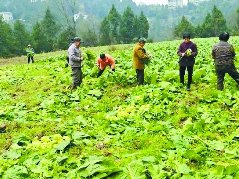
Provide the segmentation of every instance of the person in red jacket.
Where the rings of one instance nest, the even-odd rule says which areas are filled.
[[[107,66],[108,66],[112,69],[111,70],[115,72],[115,61],[110,55],[106,54],[100,54],[100,56],[97,60],[97,65],[99,69],[99,71],[97,77],[97,78],[101,76]]]

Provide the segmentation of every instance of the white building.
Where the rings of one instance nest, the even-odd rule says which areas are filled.
[[[43,2],[47,0],[30,0],[31,3],[39,2]]]
[[[208,0],[188,0],[188,3],[192,3],[196,5],[198,5],[198,4],[206,1],[210,1]]]
[[[185,0],[168,0],[168,5],[170,9],[174,9],[178,7],[182,7],[186,5],[187,5],[187,1],[186,3]]]
[[[13,20],[13,16],[11,12],[0,12],[0,16],[2,16],[3,20],[7,22]]]

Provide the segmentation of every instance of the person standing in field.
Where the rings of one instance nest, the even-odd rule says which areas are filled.
[[[212,50],[212,56],[214,60],[217,77],[217,89],[219,90],[223,90],[224,88],[224,83],[223,85],[225,74],[227,73],[236,81],[239,86],[239,74],[236,69],[234,63],[234,59],[236,54],[234,49],[232,45],[227,42],[229,40],[230,36],[228,32],[224,32],[220,34],[219,37],[220,42],[214,45],[213,49]]]
[[[28,65],[30,62],[34,63],[34,50],[31,46],[30,44],[29,44],[26,49],[27,56],[28,60]]]
[[[149,62],[150,57],[146,52],[146,50],[144,48],[146,41],[146,39],[144,38],[140,38],[134,48],[133,53],[133,65],[136,71],[136,76],[138,85],[143,85],[144,83],[144,74],[145,64],[148,60]]]
[[[97,67],[99,68],[99,72],[98,73],[97,78],[101,76],[107,66],[108,66],[112,69],[111,70],[115,72],[115,60],[108,54],[100,54],[100,56],[97,60]]]
[[[188,80],[186,88],[189,92],[192,81],[193,69],[195,62],[195,57],[196,57],[198,53],[196,44],[191,41],[190,38],[190,34],[188,33],[184,33],[183,36],[184,41],[181,43],[178,49],[177,53],[180,58],[179,63],[179,70],[180,82],[183,86],[184,84],[184,79],[186,68],[188,72]]]
[[[73,81],[71,89],[76,89],[82,82],[83,75],[82,72],[82,64],[83,58],[82,53],[80,47],[81,43],[83,43],[79,37],[76,37],[72,40],[74,41],[68,49],[69,64],[71,67],[72,71],[72,75]]]

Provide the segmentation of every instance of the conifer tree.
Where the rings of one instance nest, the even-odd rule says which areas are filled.
[[[106,45],[111,44],[110,29],[110,24],[107,17],[106,16],[102,22],[101,21],[100,30],[100,34],[99,41],[101,45]]]
[[[0,15],[0,56],[2,57],[6,57],[13,56],[15,53],[16,48],[13,43],[14,42],[13,33],[11,28],[10,25],[3,21],[3,20]]]
[[[59,27],[56,23],[55,19],[51,12],[49,8],[47,8],[43,21],[41,22],[42,26],[42,29],[47,39],[47,43],[45,45],[45,50],[47,51],[51,51],[53,50],[55,45],[56,39],[57,36],[59,31]]]
[[[17,20],[14,24],[13,35],[14,33],[14,45],[16,48],[16,55],[21,55],[25,54],[25,49],[27,46],[27,45],[31,43],[30,37],[30,33],[28,33],[24,25],[21,21]]]
[[[148,38],[149,27],[149,23],[147,19],[147,18],[141,10],[141,13],[139,17],[139,26],[138,24],[139,33],[140,37]]]
[[[229,30],[228,29],[226,24],[226,20],[223,15],[221,11],[215,6],[214,7],[212,11],[212,15],[213,27],[213,36],[218,36],[221,32]]]
[[[123,14],[120,26],[120,37],[122,42],[125,43],[131,43],[135,37],[135,28],[136,30],[135,23],[135,16],[131,8],[129,7],[127,7]]]
[[[39,53],[40,52],[47,52],[48,50],[45,45],[48,43],[47,40],[47,39],[42,28],[41,24],[38,21],[33,27],[32,33],[33,45],[34,50]]]
[[[194,33],[194,29],[193,25],[189,22],[185,16],[183,16],[180,22],[174,29],[174,35],[177,37],[181,38],[183,33],[186,32],[190,33],[193,37]]]
[[[121,17],[117,10],[116,9],[114,5],[112,5],[112,7],[107,17],[110,24],[111,36],[110,34],[111,38],[111,43],[113,43],[114,44],[119,42],[119,27],[121,19]]]

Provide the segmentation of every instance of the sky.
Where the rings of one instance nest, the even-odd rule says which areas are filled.
[[[137,4],[143,4],[141,3],[146,4],[167,4],[168,0],[132,0]]]

